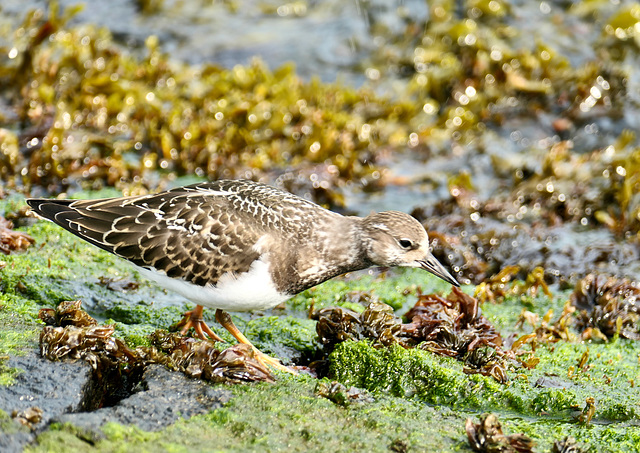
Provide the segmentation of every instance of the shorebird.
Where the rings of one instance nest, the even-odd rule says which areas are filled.
[[[177,188],[158,194],[94,200],[27,199],[27,203],[38,214],[94,245],[132,262],[145,277],[195,303],[196,308],[184,314],[182,335],[193,327],[198,337],[222,341],[202,320],[203,307],[215,308],[215,319],[240,342],[253,346],[234,324],[226,311],[244,311],[268,309],[315,285],[342,274],[375,266],[399,266],[421,268],[456,286],[460,285],[430,252],[428,235],[423,226],[414,218],[402,212],[388,211],[361,217],[339,215],[302,198],[270,186],[246,180],[222,180]],[[253,348],[260,360],[279,369],[286,368],[278,361]]]

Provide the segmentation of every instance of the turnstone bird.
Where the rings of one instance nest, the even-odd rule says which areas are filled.
[[[141,274],[165,288],[176,292],[197,304],[194,310],[184,314],[182,333],[193,327],[199,338],[221,340],[202,320],[203,307],[216,308],[215,319],[241,343],[252,344],[237,328],[225,310],[238,311],[260,310],[274,307],[302,291],[341,274],[374,266],[400,266],[422,268],[456,286],[460,285],[430,252],[428,234],[416,219],[402,212],[390,211],[372,214],[366,217],[344,216],[325,209],[307,200],[267,185],[245,180],[221,180],[176,188],[159,194],[94,200],[27,199],[27,203],[37,213],[94,245],[130,261],[137,266]],[[256,351],[264,362],[282,369],[280,362]]]

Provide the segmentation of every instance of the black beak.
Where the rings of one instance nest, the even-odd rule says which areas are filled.
[[[460,287],[460,285],[457,281],[444,267],[436,258],[432,256],[428,256],[425,260],[419,260],[417,261],[420,265],[421,268],[429,272],[447,282],[457,287]]]

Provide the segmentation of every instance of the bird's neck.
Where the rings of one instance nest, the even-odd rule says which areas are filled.
[[[367,268],[373,264],[367,258],[365,247],[362,240],[362,219],[357,217],[346,217],[337,215],[320,220],[325,225],[317,225],[310,233],[311,237],[291,238],[296,244],[295,252],[288,263],[273,263],[277,266],[281,267],[283,272],[280,287],[289,294],[293,295],[341,274]]]

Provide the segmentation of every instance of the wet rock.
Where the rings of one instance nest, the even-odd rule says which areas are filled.
[[[412,215],[422,221],[432,240],[433,254],[441,262],[453,269],[453,274],[460,282],[479,284],[508,266],[518,266],[519,272],[512,277],[523,280],[538,267],[544,268],[546,282],[556,281],[573,283],[594,270],[611,274],[635,276],[640,274],[639,260],[640,250],[637,241],[619,241],[612,232],[602,229],[585,231],[578,223],[546,222],[536,218],[523,219],[519,222],[505,222],[505,217],[515,217],[516,212],[500,211],[513,208],[513,202],[495,201],[500,206],[491,206],[489,202],[472,209],[450,201],[414,210]]]
[[[50,423],[52,419],[64,413],[81,410],[84,403],[85,393],[91,380],[92,372],[89,365],[81,361],[55,363],[43,358],[34,350],[23,356],[9,358],[6,366],[20,370],[11,386],[0,387],[0,409],[8,414],[14,414],[29,413],[35,406],[41,410],[40,420],[31,422],[31,429],[4,429],[4,435],[0,436],[0,452],[22,451],[23,446],[34,440],[36,434]],[[13,421],[17,426],[19,421]]]
[[[40,357],[35,350],[24,356],[9,358],[7,365],[23,371],[15,377],[15,383],[6,387],[0,387],[0,410],[15,415],[14,420],[9,419],[1,423],[0,452],[19,452],[52,422],[69,423],[75,425],[87,440],[96,440],[105,436],[100,429],[106,423],[112,421],[124,424],[133,424],[147,431],[159,430],[181,418],[188,418],[220,407],[231,398],[231,390],[213,387],[200,380],[188,378],[180,373],[171,372],[161,365],[151,365],[146,368],[139,383],[132,394],[110,407],[103,407],[94,411],[86,411],[87,400],[93,399],[94,387],[92,370],[89,364],[81,360],[53,362]],[[21,422],[22,418],[29,422],[26,426]]]
[[[0,411],[0,451],[8,453],[18,453],[23,451],[25,445],[31,442],[35,436],[28,428],[13,420],[6,414]]]
[[[127,398],[120,400],[115,406],[102,408],[92,412],[67,413],[58,415],[54,421],[62,423],[71,423],[82,431],[90,439],[99,439],[105,436],[100,429],[105,423],[110,422],[135,425],[144,430],[149,431],[161,430],[181,418],[189,418],[199,414],[203,414],[220,407],[231,399],[231,390],[213,387],[197,379],[190,379],[179,373],[168,371],[163,365],[150,365],[144,372],[137,391]]]

